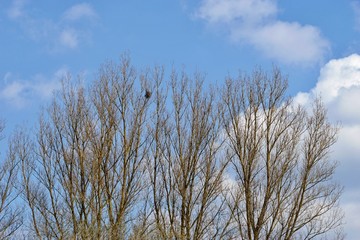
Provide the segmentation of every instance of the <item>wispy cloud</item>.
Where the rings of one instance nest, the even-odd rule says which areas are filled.
[[[359,31],[360,31],[360,2],[356,1],[352,1],[351,4],[352,8],[354,12],[355,18],[355,29]]]
[[[20,107],[24,105],[25,101],[24,97],[23,97],[26,86],[22,83],[18,82],[14,81],[16,82],[13,82],[4,87],[4,88],[0,93],[0,98],[2,98],[6,100],[12,104],[18,107]]]
[[[287,22],[277,19],[278,8],[275,0],[203,0],[201,5],[195,14],[196,17],[203,20],[212,26],[217,27],[223,31],[225,29],[230,39],[235,42],[251,45],[268,57],[274,59],[278,60],[284,63],[305,65],[317,63],[321,61],[330,48],[330,44],[321,34],[320,30],[314,26],[308,25],[302,25],[297,22]]]
[[[38,74],[34,76],[28,80],[24,80],[9,72],[4,75],[3,81],[0,85],[0,100],[5,101],[15,107],[20,108],[25,107],[30,104],[34,101],[41,99],[47,99],[51,97],[54,91],[61,89],[61,80],[67,76],[68,72],[66,68],[61,68],[54,73],[51,77],[47,77],[42,74]]]
[[[63,17],[65,20],[69,20],[72,21],[81,19],[85,18],[89,19],[93,19],[97,17],[97,15],[95,11],[90,4],[85,3],[81,3],[81,4],[74,5],[64,12]]]
[[[96,12],[90,4],[84,3],[78,4],[71,6],[60,15],[58,19],[40,18],[31,14],[25,7],[25,0],[13,0],[12,4],[7,11],[9,19],[16,21],[27,36],[34,41],[42,44],[49,52],[54,53],[77,48],[87,44],[91,41],[91,37],[95,24],[98,19]],[[82,24],[75,24],[78,20],[83,20]]]
[[[14,0],[12,3],[12,4],[8,10],[7,9],[7,13],[8,17],[12,19],[16,19],[22,17],[24,14],[24,8],[26,1],[27,0]]]
[[[277,12],[277,7],[272,0],[203,0],[201,5],[196,14],[198,17],[210,22],[211,23],[231,23],[235,21],[246,23],[255,23],[260,22],[266,18],[274,16]]]
[[[60,43],[64,46],[65,46],[69,48],[76,48],[78,45],[79,40],[78,38],[78,34],[76,30],[72,29],[64,29],[60,34],[60,39],[59,37]]]

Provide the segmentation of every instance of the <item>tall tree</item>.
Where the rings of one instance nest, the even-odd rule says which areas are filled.
[[[329,159],[330,147],[335,143],[338,129],[327,121],[325,109],[319,99],[315,100],[310,112],[298,106],[294,106],[291,99],[286,96],[287,82],[278,69],[274,69],[270,76],[260,70],[255,70],[252,76],[240,76],[238,80],[228,79],[223,96],[226,107],[224,118],[231,157],[232,171],[235,176],[234,190],[228,195],[230,207],[241,238],[250,240],[265,239],[311,239],[325,234],[341,225],[342,215],[338,207],[339,199],[342,188],[332,181],[336,163]]]
[[[229,77],[224,85],[214,89],[204,85],[204,76],[200,74],[188,75],[184,72],[173,71],[166,82],[164,68],[159,67],[139,73],[131,66],[129,58],[124,56],[118,65],[109,61],[101,67],[93,83],[86,85],[80,81],[74,84],[69,75],[63,82],[63,86],[40,117],[35,131],[21,132],[14,136],[10,144],[8,161],[0,183],[13,189],[17,171],[10,171],[19,165],[21,172],[21,196],[26,205],[27,220],[24,229],[30,229],[29,236],[38,239],[129,239],[133,240],[158,239],[196,240],[207,239],[300,239],[329,238],[332,231],[341,228],[342,214],[338,205],[342,188],[332,180],[337,163],[330,158],[330,149],[336,140],[338,128],[327,121],[326,110],[319,99],[315,100],[311,110],[295,105],[287,94],[287,81],[276,68],[270,75],[259,69],[250,76],[244,74],[237,79]],[[15,201],[17,191],[1,191],[2,195],[6,196],[5,206]],[[0,208],[0,215],[9,212]],[[18,216],[11,211],[9,216]]]
[[[22,215],[21,208],[17,205],[17,200],[20,190],[18,187],[18,179],[19,165],[17,161],[13,151],[10,150],[4,158],[5,159],[0,160],[0,239],[8,239],[13,236],[16,232],[22,225]],[[5,126],[4,121],[0,120],[0,141],[3,137],[2,134],[4,130]],[[14,143],[10,142],[10,146]]]
[[[220,151],[223,146],[221,135],[221,106],[214,92],[203,91],[203,78],[199,73],[192,78],[188,77],[184,72],[180,74],[172,72],[170,86],[172,98],[167,102],[163,90],[159,88],[159,78],[155,77],[156,86],[155,99],[156,105],[154,115],[152,152],[151,150],[150,178],[152,184],[154,207],[154,216],[159,239],[212,239],[219,238],[224,239],[227,233],[230,215],[226,215],[225,200],[222,195],[224,174],[228,161],[220,155]]]
[[[32,231],[37,238],[56,239],[123,239],[128,236],[133,222],[136,218],[140,194],[146,185],[146,180],[143,176],[145,171],[144,158],[147,147],[147,138],[145,124],[145,118],[148,106],[148,99],[144,97],[144,90],[138,90],[135,81],[137,77],[136,72],[130,64],[129,58],[124,57],[120,64],[108,63],[101,68],[95,82],[88,89],[80,84],[74,84],[68,79],[64,81],[62,90],[54,99],[52,103],[40,119],[35,138],[22,137],[16,147],[18,156],[22,163],[22,182],[25,187],[24,196],[32,217]]]

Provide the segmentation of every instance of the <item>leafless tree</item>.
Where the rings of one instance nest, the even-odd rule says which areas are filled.
[[[225,239],[230,216],[226,214],[225,203],[222,193],[223,176],[227,165],[227,160],[220,155],[220,151],[223,146],[221,135],[221,107],[213,92],[203,91],[203,77],[198,73],[191,79],[184,73],[179,74],[175,72],[172,73],[170,86],[172,98],[167,101],[166,94],[161,85],[162,73],[157,71],[154,78],[155,86],[155,110],[153,118],[153,136],[154,140],[150,155],[150,177],[152,185],[156,228],[159,238],[164,239]]]
[[[144,158],[148,143],[146,133],[145,123],[148,101],[141,90],[136,90],[136,72],[132,67],[128,58],[124,57],[120,64],[108,63],[101,68],[95,82],[88,88],[80,83],[74,84],[68,79],[64,81],[63,88],[40,119],[35,139],[23,136],[16,147],[18,157],[22,163],[22,180],[25,187],[24,196],[32,217],[32,223],[31,227],[36,238],[57,239],[124,239],[129,233],[131,224],[137,217],[139,197],[146,184],[143,174],[145,171]]]
[[[16,201],[20,191],[17,188],[17,179],[18,175],[19,165],[13,153],[14,152],[9,151],[5,157],[0,163],[0,239],[8,239],[12,237],[20,227],[22,224],[22,218],[21,209],[18,205]],[[4,122],[0,120],[0,141],[2,137],[1,135],[3,131],[5,126]]]
[[[339,228],[342,222],[342,213],[338,207],[339,199],[342,188],[332,181],[336,163],[329,159],[330,147],[335,143],[338,129],[327,121],[325,108],[319,99],[315,100],[311,111],[307,112],[304,108],[294,106],[290,98],[286,97],[287,82],[278,69],[274,69],[270,77],[261,70],[255,70],[252,76],[243,75],[236,80],[228,78],[223,96],[226,107],[224,118],[228,140],[229,151],[231,152],[233,190],[228,195],[229,206],[232,210],[234,219],[237,223],[238,233],[241,238],[250,240],[265,239],[310,239],[327,236],[330,230]]]
[[[244,75],[235,80],[229,77],[225,85],[219,88],[204,86],[204,76],[196,73],[191,77],[184,72],[172,72],[167,83],[163,67],[137,73],[125,55],[118,64],[110,62],[103,65],[91,84],[79,81],[74,82],[69,75],[63,82],[63,87],[40,116],[36,129],[31,131],[19,131],[12,139],[7,160],[0,183],[12,190],[18,165],[20,170],[22,200],[26,205],[27,220],[23,232],[28,230],[28,238],[41,239],[129,239],[133,240],[168,239],[186,240],[219,239],[311,239],[323,237],[329,238],[331,231],[339,229],[342,222],[342,214],[338,206],[341,189],[332,179],[337,164],[330,158],[330,147],[335,143],[338,129],[327,121],[325,109],[320,100],[315,100],[311,111],[295,105],[286,94],[287,81],[276,68],[270,77],[260,69],[251,76]],[[2,196],[6,196],[5,207],[15,201],[17,191],[1,191]],[[0,214],[9,213],[5,219],[18,216],[16,211],[2,210]]]

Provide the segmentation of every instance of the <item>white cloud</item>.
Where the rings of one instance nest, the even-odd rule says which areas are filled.
[[[360,87],[360,55],[354,54],[347,57],[341,59],[337,59],[329,61],[321,70],[319,79],[317,84],[314,90],[317,93],[322,95],[324,101],[328,102],[335,98],[340,94],[340,90],[346,89],[350,89],[354,87]]]
[[[0,97],[5,99],[10,102],[19,107],[24,105],[25,103],[25,101],[22,95],[23,95],[23,93],[26,88],[26,86],[22,83],[14,81],[6,86],[5,87],[0,93]]]
[[[75,49],[87,43],[91,42],[91,34],[95,25],[94,20],[97,20],[97,15],[94,9],[88,4],[78,4],[71,7],[63,13],[61,19],[57,20],[55,19],[41,18],[32,15],[25,7],[24,0],[14,0],[11,7],[8,10],[8,14],[9,18],[17,22],[28,37],[34,41],[39,43],[45,47],[51,53],[61,52],[65,50]],[[81,24],[77,24],[73,21],[82,19],[86,20]]]
[[[345,221],[346,226],[345,230],[347,234],[346,239],[354,239],[352,240],[358,239],[359,235],[360,223],[360,217],[359,219],[360,211],[360,206],[359,202],[360,196],[360,190],[355,190],[353,191],[349,191],[344,194],[342,203],[342,207],[345,213],[346,219],[345,218],[346,222]]]
[[[97,15],[92,6],[86,3],[80,3],[82,4],[78,4],[71,7],[68,10],[67,9],[63,15],[64,19],[72,21],[77,20],[83,18],[95,18]]]
[[[41,74],[38,74],[31,78],[31,80],[23,80],[17,77],[10,73],[6,73],[3,79],[3,84],[0,85],[0,99],[4,100],[8,103],[18,108],[22,108],[26,106],[32,102],[41,99],[47,99],[52,96],[53,92],[61,88],[61,81],[67,74],[66,68],[61,68],[53,74],[53,76],[49,78]]]
[[[310,25],[302,25],[296,22],[287,22],[281,21],[276,18],[278,10],[275,0],[203,0],[201,5],[195,15],[199,18],[204,20],[211,25],[218,26],[222,29],[226,29],[229,34],[230,39],[235,42],[248,44],[253,46],[269,58],[275,59],[285,63],[306,65],[321,62],[324,56],[330,49],[330,44],[321,34],[319,29]]]
[[[70,48],[76,48],[78,45],[78,35],[76,31],[77,30],[71,29],[66,29],[61,32],[59,40],[62,45],[67,47]]]
[[[355,29],[360,30],[360,2],[356,1],[352,1],[351,4],[352,7],[355,15]]]
[[[246,31],[245,34],[240,35],[238,38],[246,37],[248,41],[267,56],[271,58],[275,58],[287,63],[312,63],[321,59],[329,49],[329,42],[322,38],[320,32],[316,27],[308,25],[307,26],[303,26],[295,22],[292,23],[277,21],[263,26],[259,28]]]
[[[348,235],[347,234],[348,239],[356,239],[356,237],[360,237],[357,235],[353,233],[357,233],[360,228],[360,220],[359,216],[360,212],[360,205],[356,202],[352,202],[354,203],[348,203],[343,205],[342,207],[347,217],[345,222],[347,227],[346,228]]]
[[[307,93],[299,93],[295,98],[296,102],[305,105],[309,105],[314,97],[320,96],[328,110],[329,117],[332,122],[341,122],[341,127],[338,140],[333,149],[332,157],[339,162],[336,177],[345,187],[345,191],[343,195],[343,200],[341,204],[345,212],[345,222],[346,220],[345,230],[348,234],[349,239],[354,239],[359,234],[360,222],[358,221],[360,212],[360,204],[359,200],[360,194],[360,177],[358,172],[360,168],[360,107],[358,106],[360,102],[360,55],[354,54],[344,58],[331,60],[322,67],[316,86]],[[356,197],[353,196],[356,192]]]
[[[347,125],[360,124],[360,108],[354,106],[354,104],[359,103],[360,99],[360,87],[355,85],[351,87],[339,90],[338,97],[337,95],[336,100],[328,104],[329,114],[332,119],[341,119],[342,123]]]
[[[235,20],[240,20],[244,22],[258,22],[262,20],[267,17],[275,15],[277,11],[277,7],[272,0],[209,0],[205,0],[200,7],[196,15],[200,18],[207,20],[211,23],[215,23],[224,22],[229,23]]]
[[[295,97],[296,102],[304,104],[309,103],[313,97],[320,96],[329,109],[329,116],[334,120],[338,120],[345,124],[360,124],[360,108],[354,107],[354,103],[360,102],[360,55],[354,54],[341,59],[333,59],[321,68],[317,84],[309,93],[300,93]]]
[[[7,14],[9,18],[13,19],[17,19],[23,16],[24,16],[24,10],[25,0],[14,0],[12,3],[11,7],[7,10]]]

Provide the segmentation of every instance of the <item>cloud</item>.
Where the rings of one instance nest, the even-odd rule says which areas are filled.
[[[302,25],[297,22],[289,22],[281,21],[277,19],[278,8],[275,0],[203,0],[201,5],[195,15],[198,18],[204,20],[212,26],[218,26],[221,30],[226,29],[229,38],[236,43],[242,43],[250,45],[261,52],[267,57],[278,60],[283,63],[307,65],[321,62],[330,48],[330,44],[321,34],[319,29],[311,25]]]
[[[360,31],[360,2],[356,1],[352,1],[351,4],[355,17],[355,28],[356,30]]]
[[[80,4],[74,5],[64,12],[63,17],[64,19],[72,21],[78,20],[84,18],[92,19],[97,17],[97,15],[92,6],[86,3],[82,3]]]
[[[0,100],[3,100],[15,107],[20,108],[20,109],[27,106],[32,102],[41,99],[47,99],[51,97],[54,91],[61,89],[61,80],[66,76],[68,72],[66,68],[61,68],[54,73],[52,77],[47,77],[41,74],[34,75],[30,80],[23,80],[16,76],[11,73],[6,73],[3,79],[3,83],[0,86]]]
[[[69,48],[76,48],[78,45],[78,33],[73,29],[66,29],[62,31],[60,35],[60,43],[64,46],[68,47]]]
[[[298,23],[292,23],[277,21],[270,24],[265,25],[257,29],[246,30],[243,34],[242,32],[236,37],[237,39],[246,38],[249,43],[253,45],[267,56],[271,58],[279,59],[283,62],[294,64],[301,62],[302,63],[312,63],[315,61],[319,61],[329,48],[329,43],[321,37],[320,31],[311,25],[303,26]]]
[[[319,77],[315,87],[307,93],[300,93],[295,97],[295,101],[304,104],[310,103],[314,96],[320,96],[329,109],[329,114],[331,118],[341,120],[345,124],[360,124],[360,108],[354,108],[353,104],[360,100],[360,55],[354,54],[347,57],[339,59],[334,59],[330,61],[321,68]]]
[[[355,190],[353,191],[349,191],[344,194],[343,199],[346,200],[342,202],[342,207],[345,213],[346,219],[345,219],[347,238],[345,239],[358,239],[359,235],[360,223],[359,212],[360,214],[360,205],[358,202],[360,198],[360,192],[359,190]]]
[[[55,53],[78,48],[85,45],[91,41],[91,37],[95,24],[98,19],[95,11],[90,5],[85,3],[73,5],[63,12],[61,16],[58,20],[54,19],[42,18],[32,15],[25,7],[25,0],[14,0],[8,11],[8,17],[13,21],[17,22],[26,35],[35,42],[39,43],[43,46],[51,53]],[[84,20],[81,24],[77,24],[76,20]]]
[[[12,82],[3,89],[0,93],[0,97],[5,99],[13,103],[17,106],[21,106],[24,104],[24,100],[21,96],[24,91],[25,87],[26,88],[24,84],[17,82]]]
[[[14,0],[12,3],[11,7],[7,10],[7,14],[9,18],[14,19],[20,18],[20,17],[24,16],[24,8],[26,1],[24,0]]]
[[[317,83],[314,88],[307,92],[298,93],[295,97],[295,101],[303,105],[308,106],[311,104],[314,97],[320,96],[328,110],[328,115],[331,122],[340,122],[341,126],[338,140],[333,149],[332,157],[339,162],[336,177],[345,187],[341,205],[345,212],[346,216],[345,221],[347,222],[345,226],[345,231],[348,232],[351,239],[355,239],[353,234],[357,232],[360,226],[359,217],[360,205],[359,201],[360,193],[359,176],[360,162],[359,158],[360,154],[360,108],[357,106],[360,101],[360,55],[354,54],[343,58],[331,60],[321,68],[319,77]]]
[[[273,1],[269,0],[206,0],[201,3],[202,4],[198,10],[196,15],[201,18],[211,23],[230,23],[235,20],[239,20],[243,22],[258,22],[268,17],[275,15],[277,11],[277,8]]]

